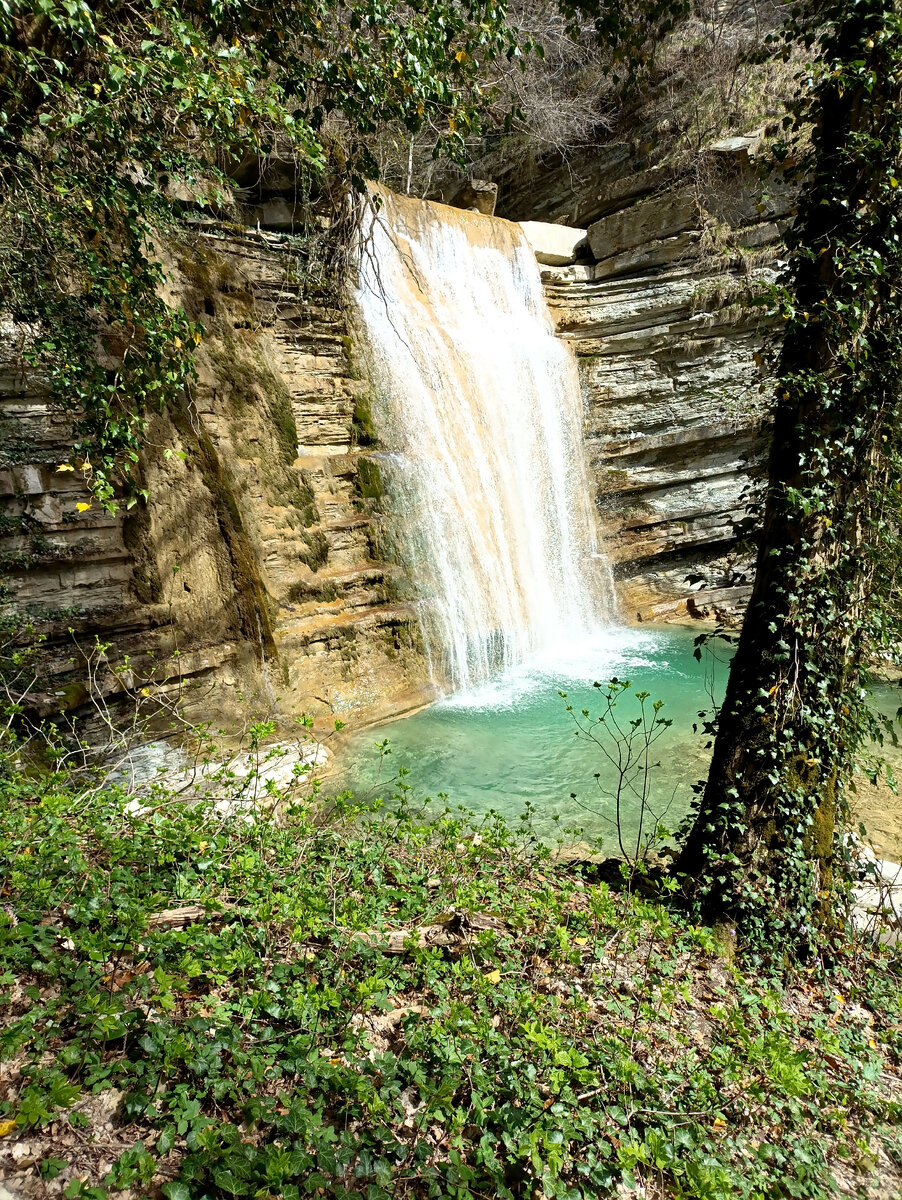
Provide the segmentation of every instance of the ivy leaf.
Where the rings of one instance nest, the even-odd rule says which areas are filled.
[[[175,1181],[164,1184],[161,1189],[164,1196],[169,1200],[191,1200],[191,1193],[189,1187],[184,1183],[179,1181]]]

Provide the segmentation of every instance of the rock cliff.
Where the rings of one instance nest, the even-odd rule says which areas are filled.
[[[726,139],[689,164],[649,167],[632,146],[611,146],[588,161],[548,172],[527,196],[508,191],[503,210],[511,218],[521,213],[587,229],[587,244],[570,265],[543,266],[547,295],[560,335],[572,345],[580,363],[587,401],[587,438],[603,541],[613,564],[626,619],[737,614],[749,597],[751,564],[749,549],[738,539],[736,524],[745,518],[755,469],[762,456],[760,397],[763,353],[769,331],[761,309],[747,304],[754,285],[771,281],[792,204],[791,189],[759,168],[760,135]]]
[[[48,404],[39,381],[21,366],[21,330],[7,328],[0,387],[6,465],[0,471],[3,572],[9,597],[36,618],[45,637],[42,688],[30,697],[42,711],[78,708],[87,702],[86,676],[93,678],[95,694],[111,699],[128,688],[184,697],[189,716],[234,718],[248,709],[370,721],[405,710],[431,695],[412,608],[397,599],[397,568],[379,559],[373,536],[374,478],[367,459],[367,383],[355,376],[349,331],[343,314],[301,301],[291,238],[207,222],[194,225],[173,250],[170,274],[173,297],[206,326],[195,384],[183,408],[151,420],[143,468],[148,503],[116,518],[95,507],[80,514],[75,505],[90,498],[80,473],[56,469],[70,456],[71,424]]]
[[[352,332],[343,313],[302,299],[292,237],[198,219],[171,250],[171,296],[205,326],[196,381],[182,408],[151,420],[143,470],[149,502],[120,517],[75,507],[90,498],[80,473],[57,470],[70,453],[71,422],[48,403],[39,378],[22,367],[22,329],[0,330],[0,432],[5,450],[0,476],[0,552],[6,595],[36,618],[45,637],[45,677],[31,698],[41,712],[86,708],[86,676],[108,700],[127,690],[185,698],[189,715],[232,720],[247,708],[371,722],[418,705],[433,695],[407,582],[386,559],[366,381],[355,367]],[[793,199],[787,189],[759,173],[754,137],[721,142],[689,167],[651,167],[630,147],[607,147],[581,166],[550,170],[521,197],[510,187],[503,194],[503,215],[522,218],[540,263],[557,332],[576,352],[587,396],[586,434],[601,529],[627,620],[737,613],[749,593],[750,561],[734,526],[745,512],[752,471],[762,452],[758,395],[766,327],[747,302],[750,285],[771,275]]]

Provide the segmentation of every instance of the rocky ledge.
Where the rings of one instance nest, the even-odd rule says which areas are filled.
[[[378,475],[367,454],[368,384],[355,374],[350,333],[342,313],[305,302],[294,279],[293,243],[289,237],[210,222],[194,223],[170,252],[171,297],[207,330],[198,354],[198,376],[184,407],[151,420],[142,470],[149,501],[125,516],[75,508],[90,499],[81,472],[56,469],[70,456],[71,422],[49,404],[38,380],[21,366],[22,331],[9,326],[0,356],[0,430],[6,434],[0,485],[3,524],[0,546],[8,594],[19,609],[33,616],[45,638],[40,683],[29,698],[40,712],[79,711],[91,718],[86,678],[101,706],[127,694],[147,694],[149,704],[180,698],[189,717],[234,721],[250,709],[369,722],[420,704],[431,694],[414,611],[401,597],[397,568],[381,559],[374,521]]]

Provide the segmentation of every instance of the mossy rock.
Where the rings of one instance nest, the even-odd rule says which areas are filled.
[[[378,442],[372,416],[372,401],[370,396],[358,397],[353,409],[351,428],[352,444],[358,446],[374,447]]]
[[[381,470],[377,462],[362,456],[357,462],[358,478],[358,488],[362,498],[380,500],[384,494],[384,487]]]

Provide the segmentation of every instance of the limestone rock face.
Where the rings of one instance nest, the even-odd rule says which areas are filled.
[[[160,697],[182,696],[188,715],[208,721],[212,710],[227,725],[251,709],[292,717],[303,712],[329,725],[335,717],[364,723],[418,705],[431,695],[413,609],[402,600],[398,568],[380,557],[373,525],[375,505],[367,440],[368,385],[352,367],[350,331],[342,313],[304,302],[294,279],[291,245],[286,238],[206,221],[189,228],[171,254],[169,296],[207,329],[198,353],[198,375],[186,404],[150,420],[141,475],[150,499],[124,516],[75,507],[90,498],[81,472],[55,470],[71,456],[71,420],[49,404],[38,380],[21,366],[21,329],[0,329],[0,431],[7,454],[0,470],[4,572],[13,602],[38,618],[46,637],[42,687],[32,697],[46,713],[83,707],[85,663],[93,654],[96,685],[112,704],[129,687]],[[112,648],[99,654],[91,649],[96,634]]]
[[[587,232],[594,263],[543,268],[546,293],[560,336],[572,345],[580,364],[587,403],[586,432],[602,540],[612,562],[625,618],[646,620],[695,617],[737,617],[747,601],[753,577],[752,552],[739,537],[765,447],[761,434],[762,348],[770,332],[761,310],[748,305],[749,290],[776,277],[773,268],[794,197],[782,180],[762,180],[750,159],[760,138],[731,138],[711,149],[692,181],[668,167],[648,168],[623,148],[609,147],[583,169],[582,183],[568,192],[552,172],[533,200],[551,219],[594,218]]]
[[[524,221],[520,224],[525,236],[539,263],[558,266],[574,263],[581,252],[587,248],[586,234],[585,230],[562,225],[531,221]]]
[[[704,223],[695,188],[688,185],[676,191],[650,197],[590,224],[587,235],[590,248],[596,260],[602,261],[640,247],[649,247],[688,231],[702,228]]]

